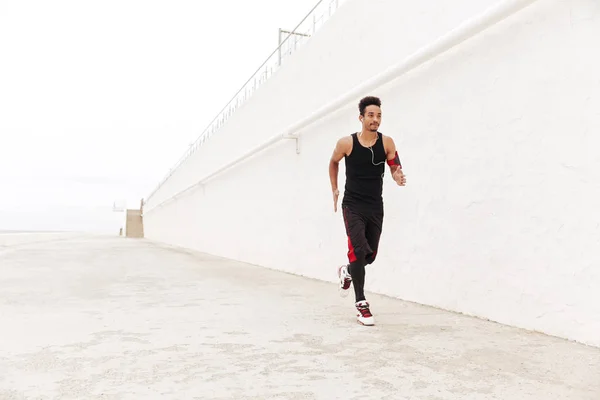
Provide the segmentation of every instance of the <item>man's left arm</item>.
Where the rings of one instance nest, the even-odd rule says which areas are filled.
[[[401,186],[404,186],[406,182],[406,179],[402,169],[402,165],[399,158],[395,144],[395,143],[391,137],[387,137],[387,139],[385,142],[386,160],[392,174],[392,177],[397,184]]]

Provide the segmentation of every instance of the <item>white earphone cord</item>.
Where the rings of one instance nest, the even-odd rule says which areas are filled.
[[[375,165],[374,158],[374,153],[372,149],[372,146],[371,146],[369,147],[368,147],[372,154],[372,164],[375,166],[381,165],[381,164],[385,163],[385,160],[376,164]],[[385,172],[385,168],[384,171],[381,176],[382,179],[384,179]],[[362,132],[361,133],[360,131],[359,136],[362,136]],[[376,144],[378,140],[378,137],[375,142]]]
[[[381,164],[385,163],[385,160],[376,164],[374,162],[374,153],[372,149],[372,147],[369,147],[370,152],[371,150],[372,156],[372,164],[375,166],[381,165]],[[385,172],[385,168],[384,171],[381,176],[382,179],[384,179]]]

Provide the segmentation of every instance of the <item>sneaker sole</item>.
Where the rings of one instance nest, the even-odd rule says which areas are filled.
[[[374,319],[371,320],[374,322],[369,323],[363,322],[360,320],[358,316],[357,315],[356,319],[359,324],[365,326],[371,326],[375,325]]]
[[[352,284],[350,282],[350,284],[347,289],[344,289],[343,287],[344,283],[340,278],[340,281],[338,283],[338,287],[339,291],[344,293],[344,298],[349,292],[349,290]]]
[[[349,290],[351,286],[351,283],[348,288],[349,289],[344,289],[343,287],[344,283],[343,280],[340,275],[340,268],[338,268],[338,290],[341,297],[347,297],[349,293]]]

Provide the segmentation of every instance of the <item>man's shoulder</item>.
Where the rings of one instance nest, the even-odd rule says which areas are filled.
[[[348,136],[341,137],[337,139],[335,147],[335,152],[340,155],[349,155],[352,149],[353,145],[353,140],[351,135],[346,135]]]
[[[382,132],[378,132],[381,134],[382,140],[382,141],[387,142],[393,141],[393,138],[389,135],[383,134]]]
[[[392,137],[388,135],[384,135],[384,134],[380,132],[382,138],[382,142],[386,151],[391,148],[395,147],[395,145],[394,141]]]
[[[353,142],[352,133],[351,135],[347,135],[338,138],[337,143],[340,145],[347,146],[351,146]]]

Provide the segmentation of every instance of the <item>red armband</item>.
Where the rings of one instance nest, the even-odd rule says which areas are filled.
[[[401,169],[402,167],[397,151],[396,150],[394,158],[392,159],[387,160],[387,164],[391,167],[391,166],[398,165]]]

